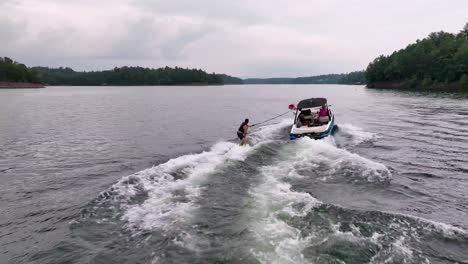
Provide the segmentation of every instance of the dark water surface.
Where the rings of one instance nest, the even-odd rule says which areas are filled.
[[[0,263],[468,263],[468,96],[456,94],[428,94],[372,90],[357,86],[312,85],[290,86],[247,86],[174,87],[52,87],[36,90],[0,90]],[[289,141],[288,136],[292,115],[253,129],[249,138],[250,146],[239,147],[234,139],[237,126],[246,117],[258,122],[286,111],[287,105],[309,97],[327,97],[335,113],[339,129],[333,136],[323,140],[304,139]]]

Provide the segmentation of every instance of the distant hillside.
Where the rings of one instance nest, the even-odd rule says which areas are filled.
[[[431,33],[428,37],[409,45],[405,48],[395,52],[388,56],[381,55],[368,65],[366,72],[366,76],[369,83],[367,87],[386,88],[463,88],[468,89],[468,22],[463,30],[458,34],[454,34],[443,32]]]
[[[361,84],[365,84],[365,75],[363,71],[352,72],[347,74],[332,74],[306,77],[290,78],[269,78],[265,79],[257,78],[242,79],[224,74],[208,73],[200,69],[186,69],[178,67],[173,68],[167,67],[157,69],[138,67],[117,67],[111,70],[97,71],[76,71],[67,67],[63,68],[35,67],[29,68],[8,58],[0,58],[0,82],[3,81],[2,86],[6,88],[14,86],[33,87],[33,84],[76,86],[89,86],[112,85],[120,86],[147,85],[210,85],[237,84]]]
[[[242,79],[235,77],[224,74],[217,74],[221,77],[223,84],[229,85],[227,84],[244,84],[244,81]]]
[[[353,84],[362,85],[366,83],[365,75],[365,71],[357,71],[346,74],[331,74],[315,76],[306,77],[290,78],[249,78],[243,80],[245,84]]]
[[[30,68],[7,57],[4,58],[0,57],[0,87],[7,88],[18,88],[43,87],[39,84],[54,85],[97,86],[102,85],[206,85],[242,84],[242,80],[238,78],[223,74],[208,73],[200,69],[186,69],[177,67],[173,68],[167,67],[157,69],[138,67],[125,67],[115,68],[111,70],[82,72],[74,70],[68,67],[62,68],[34,67]]]
[[[70,68],[57,68],[37,67],[31,68],[40,74],[41,81],[49,85],[65,85],[86,86],[109,85],[126,85],[130,86],[135,85],[219,85],[223,84],[223,78],[221,75],[205,73],[205,71],[197,69],[185,69],[177,67],[173,68],[168,67],[155,69],[139,67],[125,67],[127,66],[104,71],[78,72]]]

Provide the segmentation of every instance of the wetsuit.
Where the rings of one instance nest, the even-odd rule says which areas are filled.
[[[243,122],[240,126],[237,132],[237,135],[241,141],[245,136],[244,135],[245,132],[244,129],[245,122]]]

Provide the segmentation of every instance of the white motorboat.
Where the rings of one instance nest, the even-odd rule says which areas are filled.
[[[290,136],[291,140],[305,136],[307,136],[316,139],[327,137],[332,133],[335,125],[334,115],[328,106],[326,98],[311,98],[300,101],[297,105],[295,115],[294,123],[291,129]]]

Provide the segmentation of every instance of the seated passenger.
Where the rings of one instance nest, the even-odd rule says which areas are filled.
[[[319,113],[318,111],[314,113],[313,116],[313,122],[315,126],[319,125]]]
[[[319,112],[319,122],[322,123],[328,123],[330,119],[328,115],[328,110],[326,106],[324,105],[323,105]]]
[[[323,105],[320,110],[319,112],[319,116],[321,117],[326,116],[328,116],[328,110],[326,106],[324,105]]]
[[[303,125],[308,125],[309,122],[307,121],[306,120],[303,112],[301,112],[298,117],[297,120],[297,128],[301,127]]]

